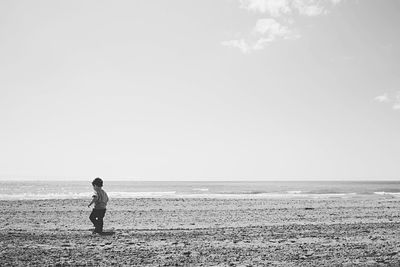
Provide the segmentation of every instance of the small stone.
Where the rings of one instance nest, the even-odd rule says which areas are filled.
[[[390,256],[394,256],[398,254],[398,251],[392,251],[394,252],[390,252],[386,255]]]
[[[376,266],[376,264],[379,264],[374,260],[370,260],[364,263],[367,264],[364,266]]]
[[[309,257],[313,255],[315,253],[313,251],[308,251],[305,255],[305,256]]]

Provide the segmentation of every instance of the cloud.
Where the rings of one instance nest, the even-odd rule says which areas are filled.
[[[253,30],[254,35],[260,34],[261,36],[255,43],[253,46],[253,49],[256,50],[262,49],[269,43],[274,41],[278,39],[282,39],[286,40],[299,38],[299,35],[294,33],[291,29],[279,23],[276,20],[269,18],[265,19],[259,19],[256,24]]]
[[[222,42],[222,45],[235,48],[239,48],[243,53],[248,53],[251,49],[251,47],[242,39],[238,40],[234,40],[226,41]]]
[[[327,14],[327,10],[322,6],[321,6],[317,3],[313,3],[313,1],[293,1],[293,7],[297,10],[299,14],[312,17],[314,16],[318,16],[323,14]]]
[[[334,5],[338,4],[343,0],[331,0],[332,4]]]
[[[382,95],[375,97],[374,100],[381,103],[386,103],[392,105],[392,108],[395,110],[400,110],[400,91],[393,93],[386,93]]]
[[[266,19],[259,19],[256,24],[254,28],[254,33],[259,33],[263,35],[267,34],[270,38],[282,37],[289,36],[290,34],[290,30],[285,26],[283,26],[275,20],[273,19],[268,18]]]
[[[252,11],[264,13],[269,13],[271,16],[276,17],[283,15],[281,14],[286,14],[291,13],[291,9],[288,0],[239,0],[241,8],[246,9],[250,11]]]
[[[270,17],[259,18],[256,23],[253,29],[248,33],[246,38],[226,41],[222,42],[222,45],[239,49],[244,53],[249,53],[255,50],[259,50],[263,49],[269,44],[275,41],[282,40],[294,40],[300,38],[298,31],[294,26],[296,17],[299,16],[315,17],[328,14],[329,8],[340,3],[342,0],[263,0],[238,0],[241,8],[253,12],[263,14],[263,16],[268,15]]]
[[[382,103],[383,102],[389,102],[389,98],[387,94],[385,93],[386,94],[375,97],[375,100]]]
[[[251,36],[246,40],[242,39],[226,41],[222,42],[222,45],[231,47],[238,48],[244,53],[248,53],[254,50],[259,50],[263,49],[270,43],[279,39],[287,40],[300,38],[300,36],[286,26],[282,25],[274,19],[270,18],[265,19],[259,19],[251,32]]]
[[[255,12],[263,13],[263,14],[267,13],[273,17],[277,17],[296,14],[308,16],[315,16],[322,15],[328,13],[327,8],[339,4],[342,0],[326,0],[322,1],[318,0],[239,0],[240,8]]]
[[[396,103],[391,107],[396,110],[400,110],[400,103]]]

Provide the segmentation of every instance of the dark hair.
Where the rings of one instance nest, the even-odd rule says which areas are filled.
[[[100,178],[96,178],[92,181],[92,185],[95,186],[95,185],[99,187],[102,187],[103,185],[103,180]]]

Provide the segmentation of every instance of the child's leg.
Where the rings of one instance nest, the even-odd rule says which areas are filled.
[[[102,210],[98,210],[97,219],[97,226],[95,231],[98,232],[102,232],[103,230],[103,219],[105,215],[106,209],[100,209]]]
[[[89,217],[89,218],[93,224],[96,229],[97,226],[97,216],[96,211],[97,210],[93,209]]]

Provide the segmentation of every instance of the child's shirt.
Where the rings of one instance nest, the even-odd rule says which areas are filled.
[[[99,189],[101,190],[97,191],[93,197],[95,200],[95,205],[94,209],[106,209],[107,203],[109,199],[107,194],[103,189]]]

